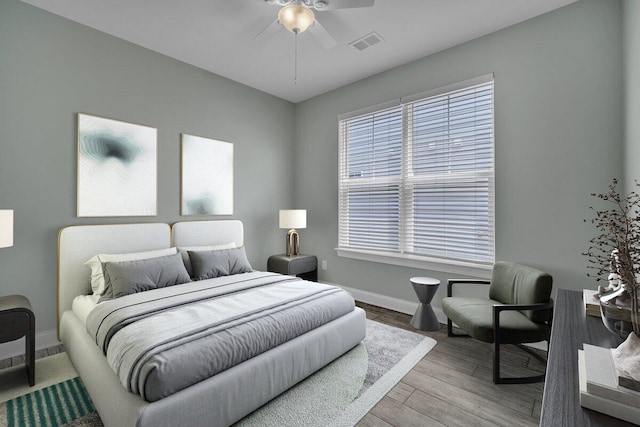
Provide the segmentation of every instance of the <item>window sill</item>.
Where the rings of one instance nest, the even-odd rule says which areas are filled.
[[[490,279],[493,266],[459,261],[445,261],[438,259],[414,255],[386,253],[362,250],[336,248],[337,255],[342,257],[380,263],[396,265],[433,271],[457,274],[486,279]]]

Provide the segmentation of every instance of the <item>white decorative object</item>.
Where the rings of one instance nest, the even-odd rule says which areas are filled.
[[[157,129],[145,126],[78,113],[78,175],[77,216],[82,217],[123,216],[153,216],[157,214]]]
[[[621,283],[621,278],[619,274],[615,273],[610,273],[608,277],[609,287],[610,289],[614,289],[618,287]]]
[[[635,333],[631,332],[625,341],[616,348],[611,350],[618,376],[620,379],[620,385],[628,387],[635,383],[636,383],[636,387],[630,387],[637,391],[640,383],[640,340]],[[634,381],[622,381],[625,377]]]

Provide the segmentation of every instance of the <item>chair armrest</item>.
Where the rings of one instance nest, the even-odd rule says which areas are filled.
[[[476,284],[489,285],[492,283],[488,280],[484,279],[448,279],[447,286],[447,297],[452,297],[452,289],[454,284]]]
[[[502,311],[527,310],[537,311],[546,310],[550,310],[549,322],[551,320],[553,311],[553,299],[550,299],[549,302],[544,303],[526,304],[506,304],[502,305],[498,304],[493,305],[493,312],[494,328],[499,328],[499,316]]]

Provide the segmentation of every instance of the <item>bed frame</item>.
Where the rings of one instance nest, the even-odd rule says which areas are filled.
[[[78,295],[90,293],[89,277],[91,272],[83,263],[97,253],[118,253],[148,251],[176,246],[214,245],[234,242],[239,246],[244,244],[243,225],[240,221],[200,221],[175,223],[171,228],[166,224],[159,223],[75,226],[63,228],[59,234],[58,257],[58,315],[59,335],[67,352],[87,389],[103,422],[106,427],[147,426],[226,426],[232,424],[357,345],[365,336],[365,314],[358,307],[352,312],[230,369],[158,401],[150,403],[142,400],[139,396],[126,391],[100,351],[71,309],[73,299]]]

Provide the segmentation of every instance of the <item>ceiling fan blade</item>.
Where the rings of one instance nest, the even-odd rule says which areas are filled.
[[[313,24],[308,30],[325,49],[330,49],[337,45],[337,42],[321,24],[316,19]]]
[[[315,0],[313,3],[315,9],[320,11],[342,9],[354,8],[371,7],[375,5],[375,0]]]
[[[270,35],[274,33],[279,29],[281,25],[278,19],[276,17],[276,19],[264,28],[254,36],[252,40],[255,40],[260,37],[265,37]]]

